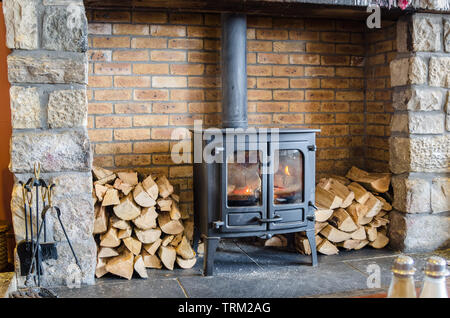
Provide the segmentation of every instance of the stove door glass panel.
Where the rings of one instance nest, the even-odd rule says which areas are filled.
[[[227,157],[227,205],[231,207],[258,206],[262,204],[261,186],[262,182],[260,152],[252,150],[246,150],[244,151],[237,151]]]
[[[273,201],[275,205],[303,203],[304,175],[303,177],[304,162],[303,153],[296,149],[284,149],[282,150],[276,150],[278,157],[278,168],[274,175],[273,190],[274,196]]]

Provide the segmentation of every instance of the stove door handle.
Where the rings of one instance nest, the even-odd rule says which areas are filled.
[[[262,223],[279,222],[283,220],[282,217],[278,216],[273,217],[275,218],[257,218],[257,221],[261,223]]]

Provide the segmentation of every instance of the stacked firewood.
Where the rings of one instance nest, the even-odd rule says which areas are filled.
[[[391,177],[389,173],[369,173],[353,166],[348,172],[345,177],[335,176],[328,178],[322,178],[316,186],[315,203],[318,208],[315,212],[316,221],[315,226],[317,252],[327,255],[337,254],[340,247],[349,250],[358,250],[367,245],[377,248],[383,248],[388,244],[389,240],[386,234],[389,221],[388,212],[392,210],[391,197],[388,191]],[[311,249],[308,241],[303,232],[295,233],[295,247],[302,254],[311,254]]]
[[[151,175],[145,176],[140,175],[136,172],[114,172],[98,167],[93,167],[94,183],[93,196],[95,203],[95,217],[93,233],[98,245],[98,259],[96,271],[96,276],[101,277],[108,272],[131,280],[134,270],[143,278],[147,278],[146,268],[166,268],[173,271],[175,262],[182,268],[192,268],[196,261],[195,255],[190,243],[192,239],[192,222],[188,221],[189,215],[179,210],[179,196],[174,193],[174,188],[166,177],[162,175],[155,178]]]

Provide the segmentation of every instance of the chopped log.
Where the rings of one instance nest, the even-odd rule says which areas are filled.
[[[159,194],[162,198],[166,198],[173,193],[174,190],[172,185],[170,183],[166,176],[162,175],[164,176],[159,176],[156,181],[159,190]]]
[[[287,245],[287,239],[282,235],[274,235],[269,239],[265,241],[264,246],[277,247],[286,247]]]
[[[133,191],[133,195],[135,202],[139,205],[143,207],[151,207],[155,205],[156,201],[150,197],[150,196],[143,188],[141,183],[138,183],[135,187]]]
[[[160,211],[171,211],[172,201],[171,199],[159,199],[158,198],[157,203],[159,207]]]
[[[367,208],[367,212],[365,215],[367,218],[376,216],[381,210],[383,206],[382,202],[376,198],[373,194],[369,193],[369,198],[364,204]]]
[[[137,172],[118,172],[117,174],[120,179],[125,183],[130,184],[128,185],[133,186],[137,184],[138,182]]]
[[[155,209],[155,207],[150,207],[146,208],[143,208],[140,216],[139,216],[133,220],[134,225],[140,229],[145,230],[153,228],[156,228],[156,220],[158,216],[158,214]]]
[[[106,208],[102,206],[96,204],[94,208],[95,212],[95,216],[94,223],[93,234],[100,234],[105,233],[108,229],[108,218],[106,212]]]
[[[340,242],[347,240],[351,238],[351,234],[341,231],[329,224],[327,224],[320,232],[321,236],[322,235],[330,241],[335,243]]]
[[[382,209],[386,211],[391,211],[392,209],[392,205],[386,201],[383,197],[379,196],[375,196],[378,200],[382,202]]]
[[[372,242],[373,241],[375,241],[378,235],[377,228],[369,226],[365,226],[364,225],[368,240]]]
[[[382,226],[386,226],[389,222],[389,220],[384,218],[378,216],[378,215],[368,224],[372,227],[377,228]]]
[[[173,235],[168,235],[166,236],[162,239],[161,246],[166,246],[170,244],[168,243],[171,243],[175,236]]]
[[[132,228],[131,227],[128,221],[125,221],[121,219],[114,215],[111,215],[110,218],[110,225],[118,229],[123,230],[130,228]]]
[[[128,237],[124,239],[123,240],[124,244],[128,249],[131,252],[135,255],[139,255],[141,251],[142,245],[142,244],[140,241],[133,237]]]
[[[332,178],[338,181],[344,185],[347,186],[352,182],[347,178],[342,176],[334,175],[330,175],[330,178]]]
[[[113,257],[119,255],[119,254],[115,249],[108,247],[100,247],[99,251],[97,256],[100,258],[104,258]]]
[[[135,203],[130,193],[129,195],[121,199],[119,204],[115,206],[114,206],[113,210],[117,217],[118,217],[123,220],[132,220],[139,216],[141,212],[141,209]]]
[[[130,227],[129,227],[125,229],[120,229],[118,232],[118,237],[119,239],[123,239],[131,237],[132,232],[132,228]]]
[[[109,176],[114,175],[114,172],[111,171],[101,167],[95,166],[92,167],[92,172],[96,180],[104,179],[105,178]]]
[[[361,240],[358,246],[353,249],[357,250],[362,249],[364,247],[368,244],[369,244],[369,242],[366,238],[365,240]]]
[[[147,178],[142,181],[142,186],[143,188],[153,200],[157,200],[159,191],[158,186],[156,183],[153,179],[151,175],[150,174]]]
[[[386,216],[388,216],[388,212],[384,210],[381,210],[377,215],[378,218],[382,218]]]
[[[328,223],[326,222],[315,222],[315,234],[318,234],[322,229],[328,225]]]
[[[346,210],[356,224],[363,225],[368,224],[372,219],[365,216],[368,210],[367,206],[355,202],[350,205],[350,206],[346,208]]]
[[[122,191],[122,192],[125,196],[129,194],[133,189],[133,186],[130,185],[124,182],[119,178],[116,178],[116,179],[113,186],[116,189]]]
[[[108,231],[100,236],[100,246],[105,247],[112,247],[112,248],[116,247],[120,245],[121,241],[118,237],[117,229],[113,227],[109,227]]]
[[[121,255],[108,259],[106,265],[106,270],[111,273],[129,280],[132,278],[134,261],[134,257],[132,253],[128,252],[123,252]]]
[[[328,221],[330,224],[336,227],[340,230],[346,232],[351,232],[356,231],[358,227],[357,226],[345,209],[341,208],[335,210],[333,214]]]
[[[170,243],[170,245],[174,247],[178,246],[181,241],[183,237],[183,233],[178,233],[180,234],[175,235],[173,240]]]
[[[188,269],[192,268],[195,264],[196,262],[196,258],[193,258],[188,260],[184,259],[181,257],[177,256],[176,258],[176,262],[180,268],[184,269]]]
[[[365,228],[363,226],[359,226],[357,230],[352,233],[351,234],[351,239],[356,240],[365,240],[367,238]]]
[[[152,243],[156,241],[160,238],[161,234],[161,230],[159,228],[144,230],[140,230],[136,228],[134,230],[137,237],[143,244],[147,244]]]
[[[134,270],[138,273],[141,278],[148,278],[148,276],[143,259],[141,255],[136,255],[134,259]]]
[[[164,233],[174,235],[178,234],[182,232],[183,232],[184,228],[180,221],[178,220],[171,220],[168,212],[160,212],[158,216],[158,222],[161,229]]]
[[[162,244],[162,240],[163,239],[159,238],[154,242],[149,244],[144,244],[143,247],[150,255],[154,255],[158,249],[161,245]]]
[[[376,239],[373,241],[369,243],[369,245],[375,248],[379,249],[384,247],[389,243],[389,239],[384,233],[380,232],[379,232]]]
[[[157,255],[147,253],[144,249],[141,254],[142,258],[143,258],[144,266],[147,268],[153,268],[160,269],[162,268],[162,264],[160,260]]]
[[[185,259],[190,259],[195,257],[195,253],[185,236],[184,235],[180,243],[176,248],[176,254],[180,256]]]
[[[323,238],[319,235],[315,235],[316,247],[322,242]]]
[[[364,204],[369,198],[369,192],[362,186],[358,183],[357,182],[353,182],[348,185],[349,190],[350,190],[354,193],[355,197],[354,199],[359,203]]]
[[[357,248],[361,243],[361,241],[359,240],[350,239],[339,243],[337,243],[337,246],[344,248],[348,250],[351,250]]]
[[[356,195],[345,186],[345,185],[334,179],[330,178],[327,183],[327,187],[324,188],[342,199],[342,203],[341,203],[340,207],[345,208],[349,206],[352,202],[355,196]]]
[[[170,246],[163,247],[165,246],[161,246],[158,251],[158,254],[160,259],[166,268],[170,270],[173,270],[175,261],[176,259],[176,249]]]
[[[108,189],[108,187],[99,184],[95,184],[94,187],[95,191],[98,201],[102,201]]]
[[[170,218],[173,220],[179,220],[181,218],[181,214],[177,204],[176,202],[172,202],[171,207],[170,214]]]
[[[169,196],[176,202],[179,203],[180,199],[178,194],[173,193]]]
[[[311,255],[311,250],[309,242],[307,238],[301,235],[297,232],[294,236],[294,244],[296,249],[300,254],[307,255]]]
[[[106,269],[106,264],[107,260],[103,258],[98,258],[96,266],[95,275],[98,279],[99,278],[103,276],[108,272]]]
[[[98,184],[102,185],[106,185],[105,186],[109,183],[113,182],[115,180],[116,176],[117,175],[113,174],[108,176],[107,176],[94,182],[94,185]]]
[[[317,251],[325,255],[334,255],[339,253],[339,251],[337,247],[326,239],[323,239],[317,247]]]
[[[318,206],[319,210],[315,210],[315,218],[317,222],[324,222],[328,220],[331,216],[333,214],[333,210],[329,209],[326,209]]]
[[[315,200],[316,204],[317,205],[321,206],[327,209],[335,209],[341,206],[343,202],[341,198],[327,190],[326,190],[319,186],[316,186]]]
[[[103,198],[102,202],[102,206],[105,206],[116,205],[120,203],[119,195],[117,189],[111,188],[109,188],[106,192]]]
[[[92,192],[93,205],[95,205],[97,203],[98,199],[95,193],[95,191]]]
[[[388,192],[391,177],[391,173],[369,173],[365,171],[353,166],[347,173],[346,177],[354,181],[358,182],[362,185],[367,189],[380,193]]]

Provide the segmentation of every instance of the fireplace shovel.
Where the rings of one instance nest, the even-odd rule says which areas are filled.
[[[19,258],[20,263],[21,275],[26,276],[30,268],[33,251],[34,244],[33,239],[33,228],[32,205],[33,196],[32,192],[28,186],[29,181],[25,184],[20,181],[19,183],[22,187],[22,193],[24,208],[25,237],[25,239],[21,241],[17,244],[17,251]],[[30,225],[30,232],[31,236],[29,238],[28,231],[28,221]],[[29,206],[29,210],[28,212],[27,202]],[[28,218],[28,213],[30,214]]]
[[[43,260],[54,259],[56,260],[58,256],[56,246],[54,242],[47,242],[46,219],[46,213],[42,213],[42,218],[41,227],[43,227],[44,235],[44,242],[40,243],[41,254],[40,257]],[[47,186],[44,180],[40,180],[40,186],[43,188],[41,192],[43,202],[44,210],[51,205],[51,191],[55,185],[53,184]],[[46,196],[48,197],[48,205],[45,204]]]

